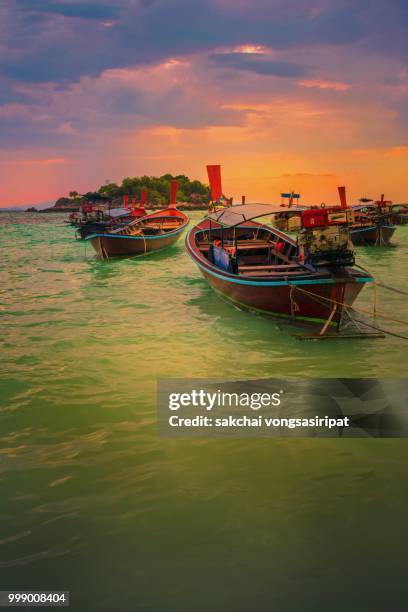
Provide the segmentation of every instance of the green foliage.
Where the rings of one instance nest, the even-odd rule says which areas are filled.
[[[107,183],[102,186],[98,191],[98,193],[99,193],[110,198],[114,199],[122,195],[120,191],[120,187],[114,183]]]
[[[209,187],[197,180],[190,181],[188,177],[184,175],[180,175],[174,176],[170,174],[166,174],[159,177],[146,176],[136,177],[128,177],[124,178],[121,185],[114,183],[107,183],[100,187],[98,193],[112,200],[122,197],[123,195],[134,196],[139,200],[142,189],[148,189],[148,202],[152,204],[165,206],[169,200],[170,182],[173,178],[179,181],[179,189],[177,195],[177,200],[181,202],[187,202],[191,200],[198,202],[207,202],[209,198]]]
[[[99,193],[101,192],[87,192],[81,196],[87,200],[87,201],[96,202],[102,200],[106,200],[110,199],[104,194]]]

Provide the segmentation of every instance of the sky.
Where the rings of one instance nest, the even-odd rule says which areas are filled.
[[[246,195],[249,201],[279,202],[281,191],[300,191],[303,203],[337,202],[337,186],[345,183],[350,202],[363,196],[377,198],[382,193],[394,201],[407,201],[408,129],[408,2],[404,0],[114,0],[1,0],[0,5],[0,206],[33,204],[51,200],[75,190],[81,193],[98,188],[106,181],[120,182],[125,176],[181,174],[206,181],[205,164],[222,164],[224,193],[228,196]]]

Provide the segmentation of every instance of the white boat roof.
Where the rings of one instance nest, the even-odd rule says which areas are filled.
[[[107,211],[109,215],[109,216],[114,217],[114,218],[122,216],[126,216],[130,214],[130,210],[125,208],[114,208]]]
[[[277,204],[273,204],[253,203],[255,204],[236,205],[230,206],[214,212],[210,214],[207,218],[217,222],[227,227],[232,227],[253,219],[265,216],[279,213],[283,211],[281,206]]]

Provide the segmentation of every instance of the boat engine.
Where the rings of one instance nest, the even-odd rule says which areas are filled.
[[[305,262],[317,266],[346,266],[355,264],[354,253],[349,235],[349,225],[354,222],[353,210],[336,207],[329,208],[312,209],[303,211],[301,217],[302,227],[298,235],[298,243],[299,253]]]

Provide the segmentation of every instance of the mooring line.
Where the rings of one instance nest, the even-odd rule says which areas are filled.
[[[408,337],[397,333],[386,330],[383,329],[368,323],[364,321],[362,321],[358,319],[354,319],[354,321],[358,322],[364,325],[373,329],[381,332],[401,339],[408,340]]]
[[[342,302],[329,298],[324,297],[299,287],[296,287],[297,290],[304,293],[308,295],[317,302],[324,306],[330,308],[329,304],[325,304],[322,300],[331,303],[342,306],[347,313],[351,320],[353,320],[383,333],[406,340],[408,340],[408,337],[403,335],[380,328],[372,325],[364,321],[359,320],[352,317],[349,311],[364,314],[372,314],[371,312],[363,309],[358,310]],[[406,325],[408,324],[407,322],[392,318],[385,315],[379,315],[379,316],[386,319],[399,323]],[[377,311],[376,313],[377,317],[378,315]]]
[[[297,286],[296,289],[299,291],[324,301],[335,304],[339,305],[345,308],[352,308],[349,306],[344,302],[340,302],[331,298],[328,298],[324,296],[319,295],[304,289]],[[402,324],[403,325],[408,325],[408,322],[397,319],[376,311],[376,316],[389,320],[393,322]],[[372,314],[372,312],[361,308],[353,308],[354,311],[364,314]]]
[[[398,289],[394,287],[389,286],[379,282],[375,282],[376,285],[383,288],[399,294],[408,296],[408,292]]]

